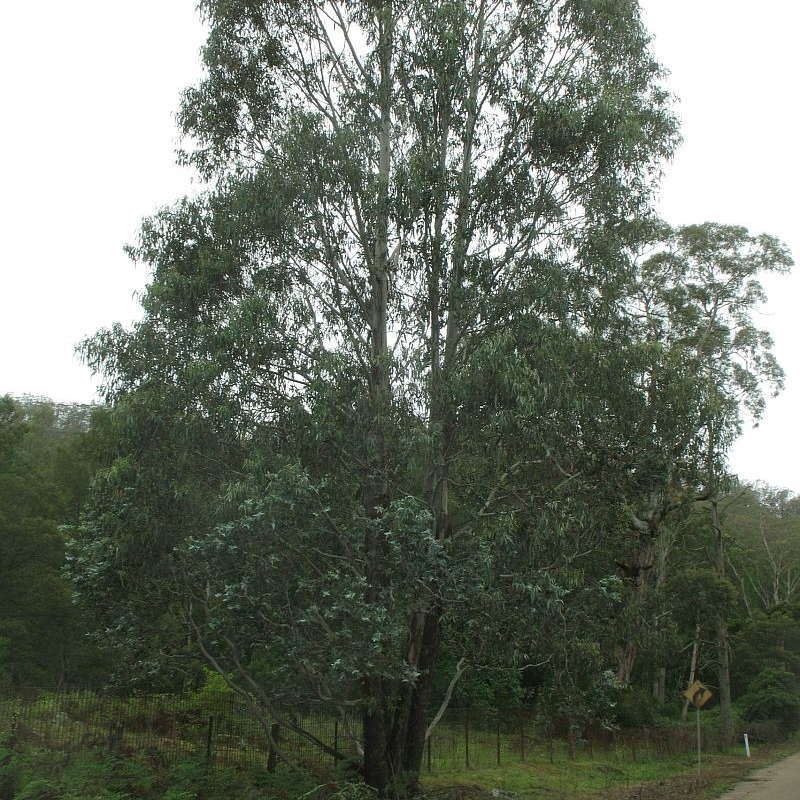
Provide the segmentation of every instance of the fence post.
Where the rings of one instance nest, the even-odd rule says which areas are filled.
[[[213,715],[208,718],[206,742],[206,760],[210,765],[212,758],[213,725],[214,721]]]
[[[277,759],[277,753],[276,746],[278,741],[280,728],[279,724],[276,722],[272,724],[270,731],[270,741],[267,765],[267,771],[270,773],[274,773],[276,769]]]
[[[465,749],[465,765],[467,770],[471,769],[470,768],[470,761],[469,738],[469,712],[465,710],[464,719]]]
[[[432,758],[431,751],[432,745],[431,741],[432,737],[432,734],[428,736],[426,744],[427,744],[427,763],[429,775],[432,771]]]
[[[496,726],[496,756],[497,766],[500,766],[501,762],[501,741],[500,720],[501,718],[499,710],[497,713]]]
[[[108,729],[108,752],[111,754],[115,754],[120,752],[124,734],[124,721],[118,720],[109,724]]]
[[[518,709],[517,713],[519,725],[520,741],[520,749],[521,761],[525,763],[525,718],[522,710]]]
[[[335,752],[333,758],[334,763],[334,767],[338,764],[339,742],[338,744],[339,736],[339,723],[338,719],[334,719],[334,735],[333,748]]]

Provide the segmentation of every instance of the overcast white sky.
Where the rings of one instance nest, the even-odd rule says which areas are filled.
[[[174,165],[176,135],[174,116],[180,91],[199,76],[198,50],[204,38],[192,0],[41,0],[36,3],[5,3],[0,14],[0,94],[3,103],[0,149],[0,393],[43,395],[62,402],[88,402],[97,398],[89,372],[73,355],[76,342],[117,320],[128,325],[138,314],[135,293],[145,284],[146,272],[128,262],[121,245],[134,239],[140,218],[192,189],[189,176]],[[644,0],[642,4],[658,57],[671,73],[670,88],[679,97],[685,142],[667,171],[660,200],[660,213],[673,224],[713,221],[746,225],[753,233],[768,232],[781,237],[800,259],[796,200],[800,177],[796,132],[799,69],[795,53],[800,24],[798,5],[783,0]],[[768,282],[770,299],[760,323],[774,334],[777,354],[787,373],[787,391],[769,403],[762,425],[744,435],[732,451],[732,466],[742,477],[800,491],[800,425],[797,420],[800,387],[800,269],[795,274]]]

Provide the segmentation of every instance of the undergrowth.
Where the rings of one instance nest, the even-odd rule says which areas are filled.
[[[239,800],[374,800],[376,794],[355,780],[351,773],[324,776],[281,765],[273,774],[262,767],[245,768],[211,767],[205,759],[194,755],[169,766],[151,754],[111,754],[98,750],[75,753],[16,746],[0,742],[0,800]],[[668,758],[644,757],[636,762],[583,755],[572,760],[531,753],[530,760],[497,767],[422,775],[422,786],[427,800],[483,800],[494,797],[522,800],[560,800],[627,797],[626,791],[642,786],[663,786],[671,780],[696,774],[696,759],[685,754]],[[797,741],[782,745],[753,747],[753,758],[747,760],[740,747],[728,752],[703,755],[705,797],[714,796],[707,792],[740,779],[747,769],[760,766],[798,749]],[[695,797],[682,791],[673,796],[691,800]],[[662,790],[661,798],[673,797]]]
[[[99,752],[72,754],[29,749],[20,753],[0,748],[0,800],[229,800],[233,798],[247,798],[251,800],[293,800],[313,793],[319,784],[319,780],[301,771],[285,768],[274,774],[258,767],[247,770],[211,769],[202,759],[188,759],[169,767],[148,761],[147,757],[110,755]]]

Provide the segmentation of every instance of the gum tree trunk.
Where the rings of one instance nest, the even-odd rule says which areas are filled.
[[[720,731],[725,739],[733,740],[733,719],[730,678],[730,645],[727,624],[727,609],[722,604],[718,611],[716,621],[716,637],[718,668],[718,679],[720,698]],[[714,538],[715,558],[715,572],[718,583],[722,584],[725,580],[725,564],[724,545],[717,501],[713,498],[710,502],[711,524]]]

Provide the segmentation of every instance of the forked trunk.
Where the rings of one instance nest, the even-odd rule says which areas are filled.
[[[627,639],[617,651],[616,681],[623,685],[630,683],[639,649],[639,642],[644,633],[645,624],[642,618],[645,593],[648,581],[648,576],[655,562],[655,538],[648,536],[640,538],[640,545],[631,564],[618,563],[629,585],[628,600],[628,612],[631,621]]]
[[[439,636],[438,614],[432,613],[427,618],[423,639],[423,651],[419,666],[423,670],[413,687],[406,686],[393,695],[391,687],[380,680],[372,679],[365,681],[364,690],[374,704],[364,708],[364,750],[363,777],[366,783],[377,790],[381,796],[390,798],[414,796],[419,790],[419,777],[424,757],[434,673],[433,667],[438,656]]]

